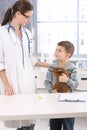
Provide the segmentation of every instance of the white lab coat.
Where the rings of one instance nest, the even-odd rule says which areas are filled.
[[[0,71],[4,69],[5,69],[6,75],[11,86],[12,86],[15,93],[16,94],[24,94],[35,93],[36,89],[34,73],[33,67],[36,63],[38,61],[29,55],[28,44],[28,40],[25,32],[23,28],[20,29],[22,29],[23,41],[24,57],[24,68],[23,66],[23,62],[22,51],[20,43],[18,38],[13,30],[14,29],[10,29],[10,34],[8,31],[8,26],[4,26],[0,27]],[[9,127],[14,127],[18,128],[22,126],[26,126],[31,124],[32,123],[34,122],[30,121],[7,121],[6,120],[5,125]],[[0,84],[1,94],[3,94],[3,84],[1,80],[0,79]],[[26,29],[27,33],[29,36],[29,38],[31,38],[31,34],[29,30]],[[23,109],[22,107],[21,109]]]

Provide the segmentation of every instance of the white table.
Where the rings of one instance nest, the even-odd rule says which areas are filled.
[[[0,96],[0,121],[8,120],[12,120],[33,119],[40,119],[53,118],[57,118],[74,117],[87,117],[87,102],[58,102],[58,100],[59,94],[51,94],[45,93],[47,94],[40,94],[24,95],[6,96]],[[83,93],[86,94],[87,96],[87,93]]]

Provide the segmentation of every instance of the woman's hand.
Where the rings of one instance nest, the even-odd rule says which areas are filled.
[[[14,93],[13,89],[10,85],[6,85],[4,88],[4,94],[9,96],[14,95]]]
[[[5,71],[6,70],[2,70],[1,72],[0,70],[0,77],[2,80],[4,87],[4,94],[10,96],[10,95],[14,95],[14,93],[13,89],[10,84],[6,76]]]

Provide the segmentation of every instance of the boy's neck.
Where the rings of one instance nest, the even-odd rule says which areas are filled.
[[[58,65],[61,67],[67,65],[68,61],[69,60],[65,61],[58,61]]]

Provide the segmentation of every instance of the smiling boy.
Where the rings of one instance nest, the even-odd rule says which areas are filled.
[[[78,85],[77,76],[77,70],[75,66],[72,62],[69,61],[70,57],[73,55],[74,51],[74,46],[71,42],[67,41],[62,41],[58,43],[54,54],[55,58],[55,60],[54,60],[52,65],[49,67],[47,72],[45,81],[44,83],[46,87],[47,88],[49,93],[56,93],[58,92],[57,89],[52,89],[54,84],[56,80],[56,77],[55,79],[54,75],[51,70],[53,69],[51,68],[57,67],[55,68],[59,67],[57,68],[63,68],[68,72],[70,76],[68,78],[64,73],[60,76],[59,77],[59,82],[63,82],[67,84],[70,88],[70,92],[72,92],[76,89]],[[50,130],[62,130],[63,127],[63,130],[74,130],[74,118],[65,118],[59,119],[59,118],[57,119],[50,119]]]

